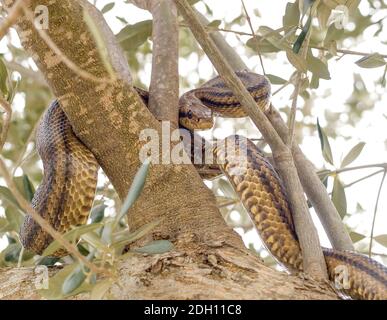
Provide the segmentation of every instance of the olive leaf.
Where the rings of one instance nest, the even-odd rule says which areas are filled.
[[[311,26],[312,19],[312,15],[309,15],[308,19],[306,23],[303,27],[301,32],[295,42],[293,46],[293,52],[297,54],[298,54],[307,35]]]
[[[365,145],[365,143],[364,142],[360,142],[352,148],[344,158],[342,162],[340,167],[343,168],[347,166],[351,163],[357,159],[357,158],[361,153]]]
[[[91,232],[97,229],[102,227],[104,225],[101,223],[92,223],[94,224],[90,224],[77,227],[64,234],[63,237],[70,242],[74,242],[82,235],[86,233]],[[43,256],[48,256],[54,253],[58,250],[62,248],[62,245],[56,240],[54,240],[44,251],[42,255]]]
[[[117,224],[126,214],[130,208],[138,198],[140,195],[143,189],[149,169],[150,165],[150,161],[149,158],[144,161],[142,165],[136,174],[134,178],[125,200],[123,204],[119,214],[116,216],[115,223]]]
[[[317,118],[317,126],[319,137],[320,140],[322,153],[325,160],[329,163],[333,165],[333,157],[329,141],[327,136],[324,131],[321,127],[319,123],[319,121]]]
[[[150,243],[142,247],[133,249],[132,251],[139,253],[154,254],[161,254],[169,251],[173,249],[173,245],[170,241],[166,240],[158,240]]]
[[[282,85],[288,82],[288,81],[278,76],[271,74],[266,74],[266,76],[269,80],[271,84],[276,85]]]
[[[350,235],[349,233],[351,239],[353,243],[355,243],[364,239],[366,236],[362,234],[357,233],[352,231],[351,233],[350,231]]]
[[[107,206],[104,204],[101,204],[96,206],[91,210],[90,217],[91,223],[98,223],[102,221],[104,217],[105,208],[106,210]]]
[[[111,10],[116,5],[114,4],[116,3],[112,2],[107,4],[101,9],[101,13],[104,14]]]
[[[383,66],[387,65],[386,64],[386,60],[380,54],[376,53],[363,57],[355,62],[359,67],[366,68],[375,68]]]
[[[62,291],[63,284],[65,280],[69,275],[73,273],[73,271],[79,268],[79,264],[73,264],[66,266],[52,277],[50,277],[49,284],[49,289],[41,289],[37,290],[39,294],[43,297],[47,299],[54,300],[62,299],[67,297],[71,295],[75,295],[82,292],[88,291],[92,288],[91,284],[84,282],[69,294],[65,295]]]
[[[214,20],[208,24],[207,23],[207,27],[217,28],[221,25],[222,21],[220,20]]]
[[[387,234],[382,234],[384,235],[379,235],[374,237],[374,240],[377,241],[377,242],[385,247],[387,247]]]
[[[145,20],[132,25],[128,25],[123,28],[116,36],[117,40],[124,50],[129,51],[134,51],[141,45],[151,36],[152,30],[152,20]]]
[[[344,186],[343,185],[339,178],[339,176],[335,176],[334,183],[332,193],[332,201],[341,217],[342,219],[347,213],[347,204]]]
[[[292,3],[293,2],[288,2],[286,6],[285,13],[285,15],[283,17],[283,26],[286,27],[294,26],[298,26],[299,21],[300,17],[300,13],[299,9],[298,0],[296,2]]]

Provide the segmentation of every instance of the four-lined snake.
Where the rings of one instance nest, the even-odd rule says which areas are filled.
[[[56,100],[48,109],[42,119],[37,132],[37,148],[43,162],[44,170],[43,180],[36,192],[32,201],[33,208],[57,230],[64,233],[74,226],[86,223],[94,199],[99,165],[92,154],[75,135],[67,118]],[[277,260],[290,271],[302,271],[302,254],[293,223],[291,211],[286,194],[280,178],[270,163],[259,149],[250,140],[237,136],[230,136],[212,150],[222,170],[232,184],[252,219],[266,247]],[[342,290],[354,299],[387,299],[387,268],[379,263],[355,252],[339,251],[323,248],[330,279],[335,280],[336,272],[341,270],[347,279],[347,286]],[[190,130],[197,129],[210,129],[213,125],[213,115],[228,117],[242,117],[246,116],[239,103],[218,76],[199,88],[185,93],[180,100],[180,125]],[[23,246],[40,254],[53,239],[28,215],[22,226],[20,235]],[[248,72],[236,72],[261,109],[266,112],[269,104],[270,94],[270,85],[266,77]],[[142,90],[138,91],[143,100],[147,102],[147,93]]]

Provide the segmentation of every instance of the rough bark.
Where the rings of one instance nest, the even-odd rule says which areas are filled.
[[[111,298],[234,298],[257,299],[261,298],[276,299],[327,299],[336,297],[326,286],[287,275],[263,266],[255,256],[245,249],[241,240],[224,222],[216,206],[214,195],[205,187],[192,165],[152,165],[143,193],[129,214],[131,228],[135,229],[162,216],[163,221],[158,229],[152,233],[153,238],[170,238],[174,243],[175,249],[167,254],[151,256],[133,255],[125,256],[119,264],[119,278],[111,288]],[[59,99],[78,136],[93,152],[121,198],[125,196],[134,175],[140,164],[138,153],[143,144],[138,138],[142,128],[154,128],[160,135],[160,125],[143,104],[128,82],[128,76],[122,75],[113,83],[97,83],[84,79],[69,69],[39,36],[29,20],[24,17],[17,22],[17,29],[23,45],[31,54],[55,94]],[[31,2],[31,8],[38,4],[48,5],[50,14],[50,29],[46,31],[63,53],[79,66],[100,79],[109,77],[94,44],[94,40],[83,19],[83,7],[76,0],[40,1]],[[37,298],[31,269],[0,270],[0,281],[3,289],[0,298]],[[14,1],[3,0],[4,5],[9,8]],[[111,63],[118,73],[117,64]],[[213,292],[209,291],[210,286],[214,287]],[[95,11],[95,18],[100,19]],[[110,45],[116,46],[113,40]]]

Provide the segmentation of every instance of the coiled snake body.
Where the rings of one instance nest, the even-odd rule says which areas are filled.
[[[44,164],[44,177],[32,201],[32,207],[57,230],[64,233],[70,230],[72,226],[86,223],[94,197],[97,180],[98,163],[92,154],[75,135],[67,118],[56,100],[47,110],[39,126],[37,134],[37,148]],[[290,271],[302,271],[302,255],[293,223],[291,210],[280,178],[272,166],[257,147],[248,139],[237,136],[230,136],[212,149],[222,170],[230,181],[251,217],[265,245],[275,258]],[[323,248],[330,279],[335,280],[336,272],[341,271],[348,281],[342,291],[355,299],[387,299],[387,268],[373,260],[353,252],[339,251]],[[211,128],[213,124],[212,119],[213,114],[230,117],[242,117],[246,115],[230,90],[226,88],[219,76],[198,89],[190,91],[180,98],[180,126],[190,129],[204,129]],[[53,239],[28,215],[22,226],[20,235],[23,246],[38,253],[42,252]],[[269,104],[270,92],[270,85],[265,77],[249,72],[238,72],[237,74],[262,110],[266,110]],[[140,96],[146,101],[147,93],[139,89]]]

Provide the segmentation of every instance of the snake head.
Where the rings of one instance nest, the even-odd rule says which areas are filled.
[[[180,108],[179,115],[179,119],[180,125],[190,130],[205,130],[213,128],[213,120],[212,111],[201,103],[199,99],[198,101],[191,101],[185,104]]]

